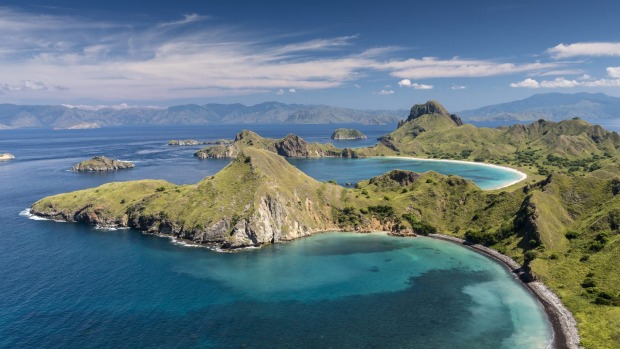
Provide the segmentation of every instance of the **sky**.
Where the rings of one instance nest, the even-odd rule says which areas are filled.
[[[287,103],[318,104],[365,109],[406,109],[430,99],[438,100],[453,112],[525,98],[537,93],[556,92],[568,93],[587,92],[620,96],[620,0],[572,0],[472,0],[468,1],[424,0],[367,1],[279,0],[248,1],[230,0],[135,1],[127,0],[90,1],[78,0],[34,1],[0,1],[0,103],[67,105],[89,107],[166,106],[183,104],[238,103],[249,105],[270,101]]]

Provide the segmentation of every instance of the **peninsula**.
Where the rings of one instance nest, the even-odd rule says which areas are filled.
[[[612,266],[620,256],[620,135],[576,118],[559,122],[537,121],[531,124],[489,129],[463,124],[459,117],[446,111],[439,103],[431,101],[413,107],[408,117],[374,147],[352,150],[342,150],[329,145],[312,145],[293,135],[277,140],[263,138],[250,131],[242,131],[231,145],[205,148],[203,157],[230,157],[234,160],[218,173],[195,184],[178,186],[164,181],[148,180],[106,184],[101,187],[47,197],[32,204],[31,213],[43,217],[100,225],[130,227],[150,233],[168,235],[196,243],[228,249],[276,243],[326,231],[387,231],[395,235],[418,235],[441,234],[462,239],[468,243],[487,247],[511,258],[522,266],[519,271],[523,281],[544,282],[575,315],[583,344],[588,347],[618,347],[620,340],[620,278]],[[478,161],[515,167],[527,173],[531,179],[501,190],[483,191],[471,182],[455,176],[447,176],[432,172],[421,174],[395,170],[362,182],[349,189],[312,179],[288,163],[283,157],[318,157],[333,155],[356,157],[389,155]],[[556,347],[577,347],[575,336],[566,336]]]
[[[89,160],[86,160],[79,163],[72,167],[73,171],[83,172],[102,171],[112,171],[122,169],[128,169],[136,166],[131,162],[113,159],[103,156],[96,156]]]

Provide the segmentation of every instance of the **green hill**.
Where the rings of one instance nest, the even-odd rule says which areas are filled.
[[[422,174],[396,170],[359,183],[353,190],[316,181],[289,164],[282,156],[316,156],[347,151],[324,145],[313,145],[292,134],[280,140],[266,139],[250,131],[240,132],[234,144],[205,151],[234,157],[233,161],[220,172],[193,185],[178,186],[162,181],[142,181],[106,184],[101,187],[48,197],[33,204],[31,212],[41,216],[93,224],[127,226],[153,233],[170,235],[198,243],[230,248],[268,244],[329,230],[367,231],[382,230],[398,235],[442,233],[466,239],[469,243],[489,246],[525,265],[524,279],[540,279],[555,292],[576,317],[585,348],[620,348],[620,274],[617,269],[620,258],[620,136],[578,119],[559,122],[538,121],[531,124],[492,129],[463,124],[435,101],[413,107],[409,118],[375,147],[354,150],[355,156],[400,155],[478,160],[519,167],[530,174],[530,180],[502,190],[483,191],[474,184],[459,177],[430,172]]]

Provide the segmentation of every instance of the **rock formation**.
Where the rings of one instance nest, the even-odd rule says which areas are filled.
[[[358,130],[354,129],[350,129],[340,128],[335,130],[331,136],[331,139],[336,140],[351,140],[368,139],[366,138],[368,137]]]
[[[124,161],[113,159],[103,156],[96,156],[89,160],[86,160],[79,163],[72,167],[72,171],[110,171],[122,169],[126,169],[136,167],[132,162]]]

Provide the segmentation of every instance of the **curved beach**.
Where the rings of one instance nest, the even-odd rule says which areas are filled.
[[[552,326],[554,335],[552,344],[552,348],[565,349],[577,349],[582,348],[580,345],[580,338],[577,327],[577,323],[572,314],[562,303],[558,296],[545,285],[541,282],[537,281],[527,283],[522,282],[538,300],[543,307]],[[521,270],[522,266],[511,258],[485,246],[475,244],[473,245],[467,244],[465,240],[456,237],[440,234],[431,234],[429,237],[459,244],[468,247],[501,263],[513,273]]]
[[[460,160],[442,159],[438,159],[420,158],[408,156],[386,156],[385,158],[417,161],[432,162],[436,162],[457,163],[477,166],[495,168],[504,170],[518,175],[518,179],[505,183],[500,186],[487,189],[483,190],[495,190],[505,188],[511,186],[524,180],[527,178],[527,174],[523,172],[513,168],[493,164]]]

